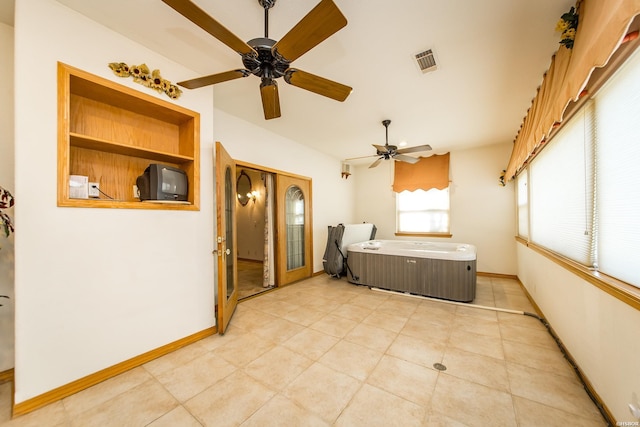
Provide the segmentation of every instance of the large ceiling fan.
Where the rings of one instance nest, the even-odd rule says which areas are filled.
[[[253,74],[261,78],[260,89],[265,119],[269,120],[281,116],[278,88],[276,80],[281,77],[289,84],[343,102],[352,91],[350,87],[289,66],[292,62],[342,28],[347,25],[347,20],[332,0],[322,0],[279,41],[268,38],[268,10],[275,5],[276,0],[257,0],[264,9],[265,19],[265,36],[244,42],[230,31],[189,0],[162,0],[166,4],[241,55],[244,68],[223,72],[177,83],[189,89],[193,89],[248,76]]]
[[[413,164],[418,162],[419,158],[405,155],[405,154],[432,150],[431,146],[427,144],[423,145],[398,149],[398,147],[394,145],[390,145],[388,142],[388,127],[391,122],[392,121],[387,119],[382,121],[382,123],[385,127],[386,135],[386,141],[384,146],[380,145],[372,144],[376,149],[376,154],[372,156],[367,156],[348,159],[345,160],[352,160],[371,157],[378,157],[368,168],[375,168],[383,160],[393,159]]]

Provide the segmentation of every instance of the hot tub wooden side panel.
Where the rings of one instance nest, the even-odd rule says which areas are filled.
[[[349,251],[347,261],[349,266],[348,275],[349,282],[362,285],[432,297],[464,302],[469,302],[475,300],[476,286],[476,260],[462,261],[419,258],[372,253],[353,252]]]

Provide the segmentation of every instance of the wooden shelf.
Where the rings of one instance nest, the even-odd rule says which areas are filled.
[[[200,117],[198,113],[158,98],[58,62],[58,206],[109,208],[199,210],[200,177],[199,172],[199,133]],[[141,203],[132,192],[137,179],[150,163],[160,163],[179,168],[186,172],[189,183],[188,204]],[[87,176],[90,182],[99,182],[101,190],[114,199],[73,199],[69,197],[69,175]]]
[[[192,157],[185,156],[144,148],[136,147],[79,134],[70,131],[70,146],[105,152],[110,152],[115,154],[119,154],[127,156],[153,160],[160,162],[180,164],[194,161]]]

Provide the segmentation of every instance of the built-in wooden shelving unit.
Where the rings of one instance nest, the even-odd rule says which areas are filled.
[[[198,113],[64,64],[58,63],[58,206],[83,207],[198,210],[200,185],[199,162],[199,139],[200,117]],[[133,189],[137,178],[150,163],[162,163],[182,169],[186,172],[189,182],[188,204],[142,203],[134,196]],[[114,198],[86,199],[69,198],[69,175],[87,175],[90,182],[99,182],[101,191]]]

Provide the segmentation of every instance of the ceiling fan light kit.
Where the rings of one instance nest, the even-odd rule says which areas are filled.
[[[162,0],[168,5],[186,18],[232,49],[241,56],[245,68],[228,71],[176,83],[188,89],[193,89],[254,75],[261,78],[260,89],[265,120],[281,117],[280,105],[276,79],[283,77],[286,83],[341,102],[345,100],[352,91],[351,87],[290,67],[291,63],[342,28],[347,25],[347,20],[332,0],[322,0],[286,34],[278,42],[268,37],[268,10],[275,5],[276,0],[257,0],[264,9],[265,21],[265,36],[244,42],[230,31],[189,0]]]

